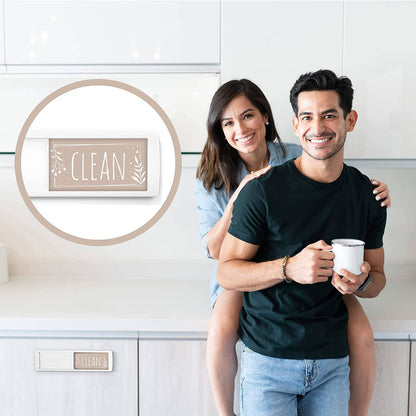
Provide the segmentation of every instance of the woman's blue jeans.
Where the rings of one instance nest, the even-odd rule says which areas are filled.
[[[241,402],[242,416],[348,416],[349,388],[349,357],[336,359],[300,360],[273,358],[252,351],[243,344],[241,363]]]

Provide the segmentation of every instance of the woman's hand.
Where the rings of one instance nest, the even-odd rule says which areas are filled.
[[[244,186],[249,182],[254,179],[259,177],[270,170],[273,166],[269,165],[268,166],[264,168],[254,172],[252,172],[246,175],[241,181],[238,187],[233,194],[230,200],[233,202],[237,199],[239,193]]]
[[[391,205],[391,198],[389,190],[387,184],[384,183],[376,180],[377,179],[372,179],[371,182],[374,186],[376,186],[373,192],[376,196],[377,197],[375,197],[377,201],[381,201],[381,206],[384,207],[389,208]]]

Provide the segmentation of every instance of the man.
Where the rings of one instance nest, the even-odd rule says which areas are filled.
[[[372,186],[369,180],[356,169],[343,164],[344,145],[347,133],[353,131],[358,115],[352,108],[353,89],[350,80],[345,77],[338,78],[332,71],[323,70],[303,75],[297,80],[290,93],[292,107],[294,111],[293,126],[303,149],[302,155],[297,159],[277,167],[244,187],[234,205],[232,222],[222,246],[218,271],[218,282],[227,289],[244,291],[244,303],[240,318],[240,335],[243,342],[242,359],[242,407],[244,416],[296,415],[298,408],[301,414],[325,416],[348,415],[349,383],[347,328],[348,314],[341,295],[353,293],[363,297],[376,297],[385,286],[383,238],[387,212],[372,198]],[[353,238],[365,241],[365,251],[361,274],[355,275],[344,269],[342,277],[331,270],[333,255],[328,244],[335,238]]]

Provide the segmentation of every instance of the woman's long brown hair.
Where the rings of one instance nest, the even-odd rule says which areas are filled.
[[[266,141],[278,141],[285,155],[285,149],[276,129],[270,105],[264,94],[258,86],[251,81],[246,79],[240,80],[232,80],[222,85],[216,92],[213,97],[210,105],[207,123],[207,128],[208,136],[201,157],[196,176],[198,179],[202,180],[204,186],[208,191],[214,186],[216,190],[225,187],[228,196],[239,186],[239,173],[242,161],[237,150],[230,146],[226,140],[221,125],[221,118],[224,111],[231,101],[236,97],[242,95],[248,98],[253,105],[260,111],[263,116],[267,116],[269,124],[266,127]]]

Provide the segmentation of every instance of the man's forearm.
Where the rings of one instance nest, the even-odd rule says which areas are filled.
[[[243,260],[234,259],[236,260],[220,261],[217,271],[217,279],[219,284],[223,287],[227,289],[246,292],[266,289],[284,281],[282,269],[282,259],[280,259],[259,263]]]
[[[385,286],[386,282],[386,277],[384,271],[384,251],[383,247],[376,249],[369,249],[364,251],[364,259],[368,262],[371,267],[370,273],[372,281],[364,291],[359,291],[354,293],[359,297],[366,298],[372,298],[378,296]]]
[[[364,291],[358,291],[354,292],[358,297],[365,298],[373,298],[378,296],[385,286],[386,282],[386,277],[384,272],[374,271],[370,271],[371,278],[371,282],[368,286]]]

